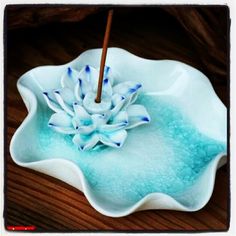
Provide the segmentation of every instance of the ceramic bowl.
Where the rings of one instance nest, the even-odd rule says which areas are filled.
[[[61,66],[45,66],[34,68],[23,75],[17,82],[17,87],[28,110],[28,115],[14,134],[10,144],[10,152],[14,162],[21,166],[36,170],[59,179],[82,191],[92,206],[102,214],[113,217],[121,217],[136,211],[151,209],[167,209],[185,211],[196,211],[203,207],[208,201],[212,193],[217,169],[226,162],[227,124],[227,115],[226,108],[217,96],[211,84],[206,76],[196,69],[179,61],[169,60],[149,60],[138,57],[122,49],[109,47],[106,64],[112,69],[114,83],[130,80],[139,81],[142,85],[143,89],[138,98],[138,103],[145,106],[151,118],[151,123],[128,132],[127,140],[121,149],[107,147],[96,150],[80,152],[73,144],[70,136],[57,133],[47,127],[47,123],[51,114],[42,95],[42,91],[57,88],[60,83],[61,76],[68,67],[80,70],[83,66],[90,65],[98,69],[100,63],[101,49],[88,50],[71,62]]]

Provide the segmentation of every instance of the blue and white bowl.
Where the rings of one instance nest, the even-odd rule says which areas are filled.
[[[138,57],[124,50],[117,48],[109,48],[106,63],[111,68],[110,83],[110,89],[129,80],[132,85],[142,84],[142,91],[137,87],[140,95],[128,104],[133,107],[134,103],[144,108],[142,115],[148,119],[139,119],[140,122],[148,122],[151,117],[151,122],[128,130],[128,134],[125,138],[119,137],[122,142],[110,139],[108,145],[90,145],[86,148],[79,138],[75,140],[77,133],[77,124],[81,125],[81,119],[68,119],[72,133],[62,132],[57,132],[56,129],[63,130],[56,122],[65,122],[67,126],[66,119],[54,119],[57,112],[49,107],[51,103],[46,101],[50,92],[54,91],[54,99],[63,114],[73,118],[75,113],[74,107],[78,105],[73,103],[70,107],[65,107],[63,101],[69,102],[59,89],[69,81],[60,79],[80,71],[86,75],[86,69],[99,68],[101,49],[88,50],[71,62],[60,66],[44,66],[35,68],[26,73],[18,80],[17,87],[27,107],[29,113],[15,133],[11,141],[10,150],[13,159],[18,165],[30,168],[57,178],[81,190],[94,208],[106,216],[119,217],[124,216],[136,211],[148,209],[168,209],[186,211],[196,211],[203,207],[208,201],[213,191],[215,176],[218,167],[222,166],[226,162],[227,124],[227,115],[226,108],[217,96],[211,84],[206,76],[194,68],[178,61],[168,60],[149,60]],[[110,105],[101,112],[92,104],[94,99],[83,102],[86,94],[76,98],[85,107],[88,114],[85,126],[89,126],[92,113],[101,114],[111,109]],[[132,120],[123,115],[121,120],[123,133],[126,132],[126,125]],[[113,102],[104,98],[104,102]],[[83,152],[79,149],[88,149]],[[114,144],[119,142],[123,145]]]

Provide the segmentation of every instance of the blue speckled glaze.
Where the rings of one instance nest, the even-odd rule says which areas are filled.
[[[71,76],[72,72],[72,71],[70,67],[68,67],[67,71],[69,76]]]
[[[33,154],[39,159],[62,158],[72,161],[81,168],[93,191],[105,200],[118,205],[129,205],[133,204],[148,194],[155,192],[161,192],[174,196],[186,190],[195,183],[200,174],[211,160],[218,154],[226,151],[226,144],[209,138],[199,132],[184,115],[166,100],[146,95],[140,95],[137,102],[144,105],[149,113],[152,120],[150,124],[136,128],[138,129],[128,130],[129,134],[126,142],[121,149],[116,149],[104,146],[99,146],[94,150],[83,152],[79,151],[72,143],[72,137],[55,132],[48,128],[47,122],[51,114],[47,109],[40,105],[37,120],[37,148],[38,152]],[[138,152],[135,147],[139,146]]]
[[[87,65],[85,69],[88,74],[90,71],[90,69],[88,65]]]

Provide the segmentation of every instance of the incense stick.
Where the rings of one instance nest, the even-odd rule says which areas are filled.
[[[103,43],[102,56],[101,55],[100,70],[99,77],[97,91],[97,95],[95,101],[96,103],[100,103],[101,101],[102,90],[103,80],[104,70],[106,58],[107,50],[109,39],[111,26],[113,13],[113,10],[109,10],[105,34]]]

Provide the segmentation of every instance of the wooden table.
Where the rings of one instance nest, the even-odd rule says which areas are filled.
[[[16,82],[20,75],[34,67],[49,64],[53,65],[64,64],[70,61],[87,49],[101,47],[103,39],[106,14],[99,12],[77,23],[53,23],[34,28],[30,28],[11,30],[7,32],[6,49],[5,85],[7,102],[5,106],[6,121],[5,125],[6,145],[5,166],[7,171],[6,175],[5,202],[5,225],[34,225],[38,231],[132,231],[144,232],[196,230],[209,231],[222,231],[227,230],[228,226],[229,215],[227,210],[229,205],[228,196],[229,192],[228,169],[226,165],[217,172],[215,188],[209,203],[201,210],[193,213],[157,210],[140,212],[121,218],[112,218],[104,216],[94,210],[80,191],[52,177],[18,166],[14,164],[9,153],[9,144],[13,134],[26,116],[27,112],[22,100],[16,88]],[[185,62],[203,71],[211,80],[218,95],[226,105],[228,100],[227,87],[227,77],[223,80],[218,80],[212,77],[202,64],[194,46],[187,33],[175,19],[162,9],[143,9],[139,8],[132,12],[132,19],[130,10],[122,10],[115,12],[110,42],[110,46],[120,47],[142,57],[154,59],[173,59]]]

